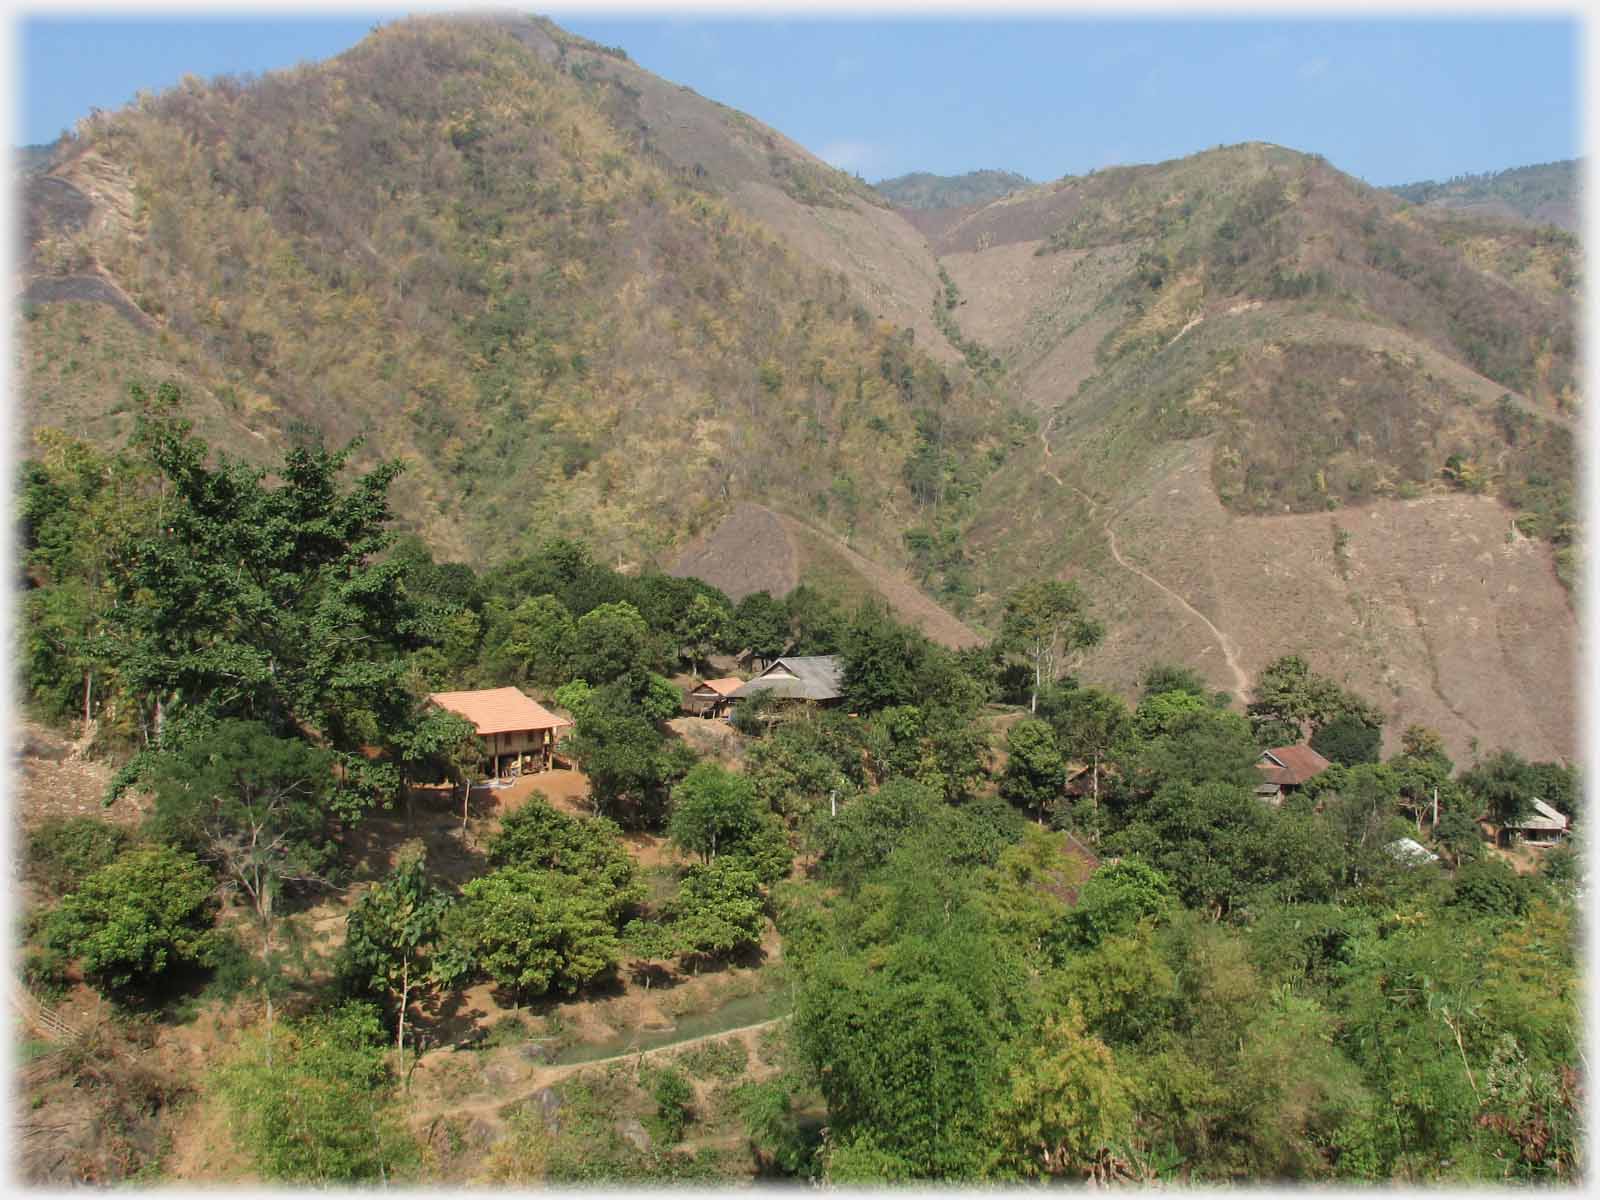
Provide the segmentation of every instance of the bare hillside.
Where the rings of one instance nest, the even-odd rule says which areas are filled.
[[[779,598],[805,579],[823,583],[848,598],[875,596],[883,600],[900,619],[916,627],[934,641],[954,649],[982,643],[984,639],[921,592],[904,574],[882,567],[829,536],[790,517],[758,505],[741,504],[711,530],[690,542],[670,565],[671,575],[698,576],[737,600],[762,589]]]

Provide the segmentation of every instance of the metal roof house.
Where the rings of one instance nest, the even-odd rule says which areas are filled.
[[[731,694],[734,699],[746,698],[762,692],[770,692],[782,698],[821,704],[837,703],[842,697],[842,661],[837,655],[785,657],[776,659],[761,674],[744,684]]]
[[[1509,823],[1501,827],[1501,837],[1510,834],[1530,844],[1547,845],[1560,841],[1568,833],[1570,822],[1569,818],[1542,800],[1535,797],[1532,801],[1533,813],[1516,822]]]
[[[1327,769],[1333,764],[1307,744],[1265,749],[1256,765],[1263,778],[1254,791],[1258,796],[1275,806],[1281,803],[1284,796],[1298,790],[1306,781]]]
[[[574,723],[552,713],[514,687],[483,690],[431,693],[428,698],[430,702],[471,722],[476,732],[489,748],[494,767],[493,778],[501,778],[502,757],[511,757],[519,772],[525,758],[530,758],[532,770],[550,767],[555,740]]]

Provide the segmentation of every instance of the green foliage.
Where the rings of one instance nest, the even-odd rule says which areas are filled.
[[[931,822],[939,798],[926,787],[908,779],[892,779],[875,792],[862,795],[841,808],[837,816],[819,816],[813,835],[824,871],[830,879],[850,889],[856,886],[873,870],[885,863],[893,850],[913,829],[924,828]]]
[[[754,836],[762,821],[763,815],[752,784],[744,775],[731,772],[713,762],[703,761],[696,764],[673,790],[671,814],[668,823],[669,837],[682,849],[697,855],[707,864],[716,859],[720,847],[723,852],[735,851]]]
[[[412,714],[401,642],[417,614],[397,582],[400,567],[375,558],[388,542],[388,490],[401,466],[388,462],[359,477],[347,492],[338,481],[355,447],[331,453],[317,441],[289,448],[277,470],[278,486],[267,486],[265,472],[220,455],[217,468],[205,467],[209,449],[175,413],[177,390],[164,384],[151,404],[135,386],[135,399],[143,405],[135,441],[167,488],[160,527],[139,541],[118,584],[120,602],[115,611],[118,668],[165,752],[219,720],[264,718],[277,736],[300,738],[308,728],[337,755],[343,771],[331,798],[335,809],[346,816],[393,794],[399,780],[391,764],[370,762],[359,750],[365,745],[394,746]]]
[[[1043,720],[1025,719],[1012,726],[1008,732],[1007,763],[999,785],[999,794],[1011,803],[1035,810],[1042,822],[1047,807],[1052,807],[1061,796],[1066,780],[1066,769],[1051,726]]]
[[[608,683],[635,671],[648,669],[652,664],[648,626],[633,605],[625,603],[601,605],[583,614],[575,623],[572,638],[571,667],[574,675],[597,685]]]
[[[1500,749],[1462,774],[1460,782],[1496,825],[1512,824],[1531,814],[1537,779],[1527,761],[1513,751]]]
[[[1275,660],[1257,676],[1252,700],[1247,709],[1258,738],[1264,745],[1284,744],[1276,739],[1284,732],[1295,731],[1291,741],[1300,741],[1306,729],[1321,729],[1344,717],[1374,729],[1382,729],[1383,715],[1373,704],[1347,691],[1329,678],[1314,674],[1304,659],[1297,655],[1287,655]]]
[[[1311,747],[1331,762],[1347,766],[1379,762],[1381,744],[1381,729],[1368,724],[1352,714],[1343,714],[1316,729],[1310,740]]]
[[[764,1175],[770,1173],[792,1176],[806,1174],[816,1150],[815,1139],[807,1137],[800,1125],[792,1101],[792,1084],[786,1078],[743,1083],[733,1091],[733,1100],[751,1144],[760,1158]]]
[[[740,858],[722,857],[705,866],[692,868],[685,876],[679,891],[667,907],[676,944],[688,951],[716,957],[737,953],[759,944],[764,926],[764,903],[759,876]]]
[[[603,816],[583,819],[562,813],[535,794],[503,819],[500,831],[491,838],[486,848],[488,863],[495,868],[512,866],[535,871],[557,871],[584,882],[603,901],[612,920],[620,920],[629,908],[643,902],[645,891],[634,860],[621,840],[621,829]]]
[[[419,1148],[408,1135],[393,1102],[393,1086],[384,1057],[382,1027],[377,1010],[369,1003],[348,1004],[250,1036],[235,1058],[217,1072],[218,1090],[233,1117],[240,1141],[262,1178],[290,1183],[323,1185],[392,1182],[406,1178],[420,1166]]]
[[[1103,625],[1088,614],[1086,598],[1076,583],[1045,579],[1023,584],[1008,594],[1001,626],[1001,640],[1006,649],[1023,657],[1033,669],[1034,681],[1030,711],[1036,710],[1039,692],[1047,684],[1055,683],[1062,669],[1080,652],[1099,643],[1104,633]]]
[[[1129,858],[1101,866],[1088,879],[1080,890],[1070,920],[1074,938],[1081,945],[1092,949],[1113,937],[1129,934],[1141,921],[1163,922],[1177,907],[1177,894],[1166,875],[1136,858]]]
[[[826,955],[812,969],[801,990],[794,1018],[795,1043],[819,1077],[839,1146],[868,1145],[876,1151],[870,1171],[882,1177],[970,1180],[982,1174],[990,1156],[989,1132],[998,1079],[998,1050],[1006,1026],[1001,1016],[1008,979],[968,908],[930,935],[905,937],[882,951],[877,970],[861,959]],[[858,1183],[872,1177],[853,1167],[846,1169]],[[836,1181],[842,1172],[836,1155],[829,1168]]]
[[[49,947],[79,959],[85,975],[107,994],[147,988],[176,967],[207,963],[215,940],[211,922],[216,908],[213,879],[193,856],[163,845],[126,849],[110,863],[89,875],[78,889],[64,897],[46,921],[45,941]]]
[[[430,882],[426,873],[425,848],[418,843],[402,848],[388,877],[364,892],[347,914],[343,953],[347,968],[360,986],[397,997],[398,1019],[397,1043],[403,1047],[406,1012],[414,991],[426,985],[430,966],[427,955],[439,938],[442,922],[450,904],[449,897]]]
[[[661,1143],[670,1144],[681,1141],[685,1126],[692,1117],[690,1102],[694,1096],[692,1087],[682,1074],[669,1065],[650,1070],[647,1084],[651,1096],[657,1106],[648,1123],[652,1135]]]
[[[745,1074],[749,1063],[749,1054],[745,1043],[737,1038],[726,1038],[706,1042],[677,1056],[674,1062],[695,1079],[735,1079]]]
[[[1135,1112],[1131,1087],[1106,1045],[1085,1031],[1082,1014],[1072,1007],[1062,1016],[1050,1019],[1011,1063],[994,1116],[1003,1169],[1025,1177],[1048,1176],[1089,1177],[1099,1165],[1103,1153],[1125,1145],[1133,1132]]]
[[[227,720],[156,761],[152,774],[157,803],[150,825],[157,837],[191,848],[247,896],[263,923],[271,920],[275,901],[286,885],[322,882],[332,864],[331,805],[335,788],[331,755],[300,740],[276,737],[260,722]]]
[[[130,837],[126,830],[94,817],[81,816],[65,818],[52,818],[41,823],[27,835],[25,867],[28,876],[49,894],[58,897],[76,890],[88,876],[110,864],[129,845]]]
[[[615,968],[622,950],[611,915],[611,897],[596,894],[585,880],[560,872],[507,865],[468,882],[443,921],[437,970],[448,981],[469,973],[483,974],[527,1000],[556,989],[570,995]]]
[[[785,606],[764,590],[746,595],[736,606],[733,616],[733,639],[757,657],[768,661],[783,654],[791,637],[789,618]]]
[[[1509,918],[1523,916],[1528,909],[1529,897],[1528,889],[1520,876],[1499,858],[1488,858],[1462,866],[1457,872],[1449,901],[1450,905],[1488,918]]]

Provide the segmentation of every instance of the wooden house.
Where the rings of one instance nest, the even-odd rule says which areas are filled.
[[[707,718],[726,718],[732,705],[734,693],[743,685],[744,680],[736,677],[727,677],[702,682],[686,694],[683,706],[689,713]]]
[[[1300,744],[1264,750],[1256,765],[1262,779],[1255,789],[1256,795],[1275,807],[1282,804],[1284,797],[1298,791],[1306,781],[1333,765],[1307,744]]]
[[[1552,845],[1562,840],[1568,833],[1570,822],[1568,817],[1541,799],[1533,798],[1532,803],[1533,812],[1517,821],[1501,826],[1498,830],[1495,841],[1502,846],[1507,846],[1513,842],[1518,841],[1537,846]]]
[[[469,721],[489,749],[493,767],[492,778],[501,779],[503,766],[515,775],[527,770],[544,770],[551,766],[556,741],[570,729],[573,723],[550,712],[515,687],[481,690],[429,694],[430,702]]]

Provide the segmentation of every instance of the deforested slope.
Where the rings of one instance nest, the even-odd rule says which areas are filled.
[[[921,453],[929,420],[950,435],[947,469],[983,473],[1008,437],[1004,399],[953,363],[936,361],[889,304],[868,305],[861,277],[818,266],[818,242],[794,248],[761,213],[791,210],[856,230],[889,229],[925,259],[914,308],[931,332],[932,262],[919,239],[865,189],[740,115],[695,97],[676,100],[618,55],[536,21],[415,19],[381,28],[340,58],[253,80],[195,81],[87,121],[33,195],[75,188],[91,208],[56,221],[40,206],[30,287],[42,289],[30,312],[51,310],[50,281],[82,276],[126,296],[156,333],[147,374],[175,374],[261,441],[306,424],[336,442],[361,434],[368,454],[408,460],[397,498],[408,520],[446,552],[492,558],[555,533],[577,534],[620,561],[655,562],[745,496],[820,515],[893,558],[921,503],[901,466]],[[48,425],[69,412],[97,432],[125,398],[121,380],[25,376],[30,423]],[[53,319],[24,328],[29,364],[63,359]],[[677,118],[691,111],[723,132],[683,142]],[[847,229],[829,254],[847,257],[865,244]]]

